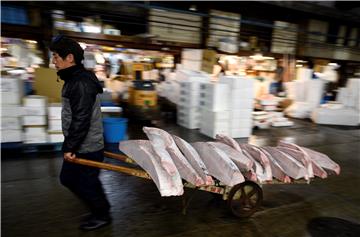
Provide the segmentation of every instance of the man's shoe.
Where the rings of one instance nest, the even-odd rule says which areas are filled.
[[[111,223],[111,217],[102,218],[98,218],[94,216],[90,219],[88,221],[83,223],[80,225],[80,229],[85,230],[93,230],[98,229]]]

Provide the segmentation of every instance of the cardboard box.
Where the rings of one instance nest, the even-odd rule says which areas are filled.
[[[213,67],[217,62],[217,52],[213,50],[204,50],[203,53],[202,63],[201,70],[208,73],[213,73]]]
[[[64,83],[63,80],[59,79],[58,78],[57,74],[55,69],[47,68],[39,68],[35,69],[35,75],[34,88],[38,96],[39,95],[45,96],[48,98],[48,102],[51,103],[57,103],[61,102],[61,91]]]

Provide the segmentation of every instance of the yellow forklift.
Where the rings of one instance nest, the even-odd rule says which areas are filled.
[[[132,84],[129,88],[128,92],[129,96],[128,101],[126,108],[124,112],[128,112],[128,117],[137,120],[144,120],[151,121],[160,119],[160,111],[158,105],[158,101],[157,92],[153,81],[149,80],[143,80],[142,75],[142,71],[147,71],[152,69],[152,64],[148,63],[133,63],[132,69],[133,79]]]

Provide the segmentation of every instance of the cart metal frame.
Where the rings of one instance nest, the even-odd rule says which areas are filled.
[[[255,182],[248,180],[242,183],[240,183],[231,187],[223,184],[215,179],[215,185],[203,186],[195,186],[185,181],[184,180],[183,186],[191,189],[200,190],[220,195],[224,201],[226,201],[230,212],[237,217],[248,217],[255,213],[261,206],[263,198],[263,192],[261,186],[264,184],[283,184],[283,183],[275,180],[270,182],[259,184]],[[93,161],[81,158],[75,158],[69,161],[73,163],[114,171],[129,175],[152,180],[149,174],[141,168],[135,168],[125,167],[125,166]],[[103,156],[114,159],[130,164],[137,165],[136,161],[125,155],[105,151]],[[184,194],[182,196],[182,213],[186,214],[187,209],[192,198],[192,194],[187,200]],[[306,180],[293,181],[296,183],[306,183]]]

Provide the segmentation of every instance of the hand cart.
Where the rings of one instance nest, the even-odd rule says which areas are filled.
[[[221,195],[223,200],[225,200],[231,213],[237,217],[248,217],[255,213],[261,206],[263,198],[262,188],[255,182],[247,180],[244,182],[231,187],[221,184],[218,180],[214,179],[215,183],[214,185],[197,187],[185,181],[183,182],[184,187],[200,190],[216,194]],[[73,158],[70,162],[89,166],[118,172],[151,180],[150,176],[147,172],[140,168],[133,168],[112,164],[102,162],[98,162],[80,158]],[[125,155],[104,151],[104,157],[112,158],[127,163],[136,165],[136,162],[129,157]],[[186,210],[191,198],[187,201],[183,194],[183,206],[182,213],[186,215]],[[280,182],[275,180],[270,182],[272,184],[283,184]],[[305,183],[305,181],[294,181],[297,183]]]

